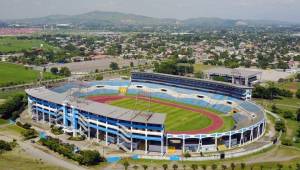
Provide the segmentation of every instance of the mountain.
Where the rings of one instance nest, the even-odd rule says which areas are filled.
[[[77,15],[71,15],[73,16],[65,15],[55,15],[38,18],[31,18],[9,21],[12,23],[30,24],[34,25],[57,24],[62,24],[83,25],[92,25],[96,24],[109,25],[155,25],[172,24],[176,22],[176,20],[174,19],[161,19],[144,16],[132,14],[128,14],[116,12],[93,11],[88,13]]]
[[[258,26],[281,25],[291,25],[291,23],[276,21],[254,20],[236,20],[232,19],[210,18],[195,18],[183,20],[171,19],[166,19],[150,17],[140,15],[115,12],[94,11],[92,12],[76,15],[53,15],[44,17],[36,18],[31,18],[15,20],[5,21],[11,24],[41,25],[64,24],[68,24],[79,27],[92,28],[98,28],[108,26],[159,26],[172,26],[195,27],[223,27],[246,26]]]
[[[0,28],[3,27],[7,27],[8,26],[6,22],[5,24],[5,22],[0,20]]]

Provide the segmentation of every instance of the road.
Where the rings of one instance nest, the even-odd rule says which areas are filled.
[[[17,142],[21,148],[27,154],[34,158],[39,159],[44,162],[48,163],[51,165],[59,166],[60,167],[71,170],[88,170],[85,168],[80,166],[65,160],[59,157],[56,157],[56,156],[45,152],[39,149],[35,146],[33,146],[38,144],[33,144],[28,141],[23,142],[25,141],[18,140]],[[13,140],[13,137],[1,134],[0,135],[0,139],[7,140]]]

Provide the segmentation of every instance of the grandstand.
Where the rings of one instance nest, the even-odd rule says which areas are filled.
[[[150,73],[140,73],[134,72],[131,80],[118,80],[89,82],[85,83],[83,87],[75,83],[69,83],[62,86],[51,89],[47,89],[43,87],[31,89],[27,89],[29,111],[33,120],[42,123],[63,127],[64,132],[74,136],[79,135],[85,135],[89,139],[94,138],[98,141],[104,140],[106,145],[115,144],[121,149],[130,152],[142,150],[146,153],[154,153],[167,154],[177,150],[193,152],[214,152],[220,150],[236,148],[252,142],[262,136],[265,130],[266,123],[263,109],[250,101],[251,95],[251,88],[224,83],[162,74]],[[114,95],[128,95],[141,96],[142,93],[144,97],[149,97],[149,101],[161,99],[172,102],[180,103],[197,106],[203,108],[208,108],[229,116],[232,114],[236,124],[232,130],[223,132],[213,131],[209,133],[201,133],[197,130],[188,132],[168,132],[165,128],[166,115],[162,113],[152,113],[148,111],[143,111],[131,110],[117,107],[104,103],[96,102],[83,98],[89,96]],[[140,98],[136,97],[137,103]]]

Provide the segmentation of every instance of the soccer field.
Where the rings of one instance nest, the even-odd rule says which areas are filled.
[[[135,110],[139,110],[147,112],[148,111],[156,113],[161,113],[166,114],[166,118],[165,125],[166,131],[178,131],[176,132],[185,131],[190,131],[202,129],[206,128],[217,122],[215,122],[206,115],[201,113],[188,110],[181,108],[169,106],[154,102],[148,103],[150,102],[141,99],[137,100],[133,98],[125,98],[109,102],[112,105],[124,108]],[[230,129],[233,125],[232,117],[224,117],[219,116],[225,123],[217,130],[221,130],[221,131]]]
[[[32,82],[37,80],[39,76],[39,71],[28,69],[21,65],[6,63],[0,62],[0,87],[6,86],[19,84]],[[57,78],[60,76],[55,76],[50,73],[45,73],[44,75],[44,79],[50,79]]]
[[[6,53],[11,52],[20,52],[23,50],[30,50],[33,48],[40,48],[41,44],[43,44],[43,49],[47,50],[56,48],[52,46],[41,40],[34,39],[30,40],[26,39],[18,39],[15,37],[0,37],[0,52]]]

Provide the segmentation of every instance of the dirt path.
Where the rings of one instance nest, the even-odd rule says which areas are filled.
[[[212,122],[210,125],[204,128],[196,130],[186,131],[169,131],[166,133],[173,134],[183,134],[181,133],[190,134],[195,134],[204,133],[202,134],[209,133],[215,131],[219,129],[223,126],[224,122],[222,118],[214,113],[200,108],[196,108],[189,106],[181,104],[174,103],[166,101],[164,101],[156,99],[151,99],[151,102],[157,103],[163,105],[179,108],[181,109],[190,111],[195,112],[208,117]],[[129,96],[93,96],[88,98],[89,99],[97,102],[104,103],[108,103],[117,100],[129,98],[135,98],[137,97]],[[138,99],[148,101],[149,99],[145,97],[138,97]]]

